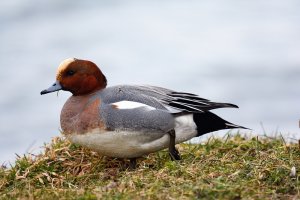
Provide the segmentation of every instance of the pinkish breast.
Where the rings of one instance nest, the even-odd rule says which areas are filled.
[[[63,107],[60,118],[61,127],[63,131],[63,134],[83,134],[88,132],[96,128],[105,129],[104,123],[102,121],[99,115],[99,111],[100,99],[98,98],[90,102],[89,100],[92,96],[87,95],[85,96],[71,96],[67,101]]]

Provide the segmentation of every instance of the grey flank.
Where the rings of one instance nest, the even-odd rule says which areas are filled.
[[[101,98],[100,114],[106,126],[111,130],[125,130],[132,131],[153,132],[153,131],[165,133],[174,128],[174,115],[182,115],[190,113],[201,113],[212,109],[226,107],[238,107],[232,104],[220,103],[212,102],[206,99],[204,99],[194,94],[181,92],[175,92],[175,91],[159,87],[151,86],[120,85],[107,88],[98,92],[93,98]],[[133,109],[114,109],[111,104],[121,101],[129,101],[138,102],[156,108],[156,110],[148,110],[145,108],[141,107]]]
[[[124,130],[133,131],[154,133],[161,133],[161,136],[174,128],[174,117],[164,106],[161,102],[159,102],[158,98],[162,98],[161,95],[155,94],[154,92],[143,90],[143,87],[135,86],[127,86],[116,86],[107,88],[99,92],[97,96],[101,99],[100,111],[100,115],[101,115],[107,128],[111,130],[120,131]],[[141,107],[132,109],[113,109],[112,103],[120,102],[121,101],[130,101],[142,103],[150,106],[156,108],[155,110],[149,110],[145,107]]]

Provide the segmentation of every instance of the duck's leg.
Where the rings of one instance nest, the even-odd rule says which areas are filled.
[[[137,165],[136,158],[130,158],[129,169],[132,170],[136,169],[136,163]]]
[[[181,160],[180,154],[179,153],[175,146],[175,142],[176,136],[175,131],[173,128],[172,130],[168,132],[168,133],[170,137],[169,150],[169,154],[172,160]]]

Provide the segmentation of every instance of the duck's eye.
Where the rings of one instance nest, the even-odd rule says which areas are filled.
[[[75,74],[76,73],[72,70],[69,70],[65,73],[69,76],[71,76]]]

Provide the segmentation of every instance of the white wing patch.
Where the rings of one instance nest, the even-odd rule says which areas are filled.
[[[110,105],[116,106],[117,109],[132,109],[144,107],[145,108],[148,110],[153,110],[157,109],[153,107],[142,103],[131,101],[122,101],[114,103],[113,103]]]

